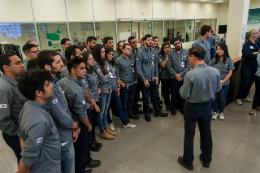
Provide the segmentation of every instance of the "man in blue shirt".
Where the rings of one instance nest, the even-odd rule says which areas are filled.
[[[237,96],[237,104],[242,105],[242,99],[244,99],[246,101],[253,101],[247,97],[250,89],[253,83],[255,78],[255,74],[258,67],[257,58],[258,53],[260,46],[259,42],[255,41],[258,39],[259,35],[258,31],[255,29],[251,29],[249,32],[249,40],[245,43],[244,43],[242,51],[242,63],[241,74],[242,74],[240,87],[239,88]]]

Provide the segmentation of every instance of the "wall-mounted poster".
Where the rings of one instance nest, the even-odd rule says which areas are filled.
[[[260,29],[260,8],[255,8],[257,9],[249,9],[249,12],[247,25],[246,32],[247,32],[252,29],[257,29],[257,31],[259,27]]]

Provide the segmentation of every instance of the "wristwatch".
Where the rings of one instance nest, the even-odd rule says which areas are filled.
[[[77,128],[73,130],[76,130],[80,128],[80,123],[79,122],[75,122],[77,123]]]

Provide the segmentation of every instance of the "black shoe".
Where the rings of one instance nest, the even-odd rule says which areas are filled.
[[[134,115],[138,115],[139,116],[140,115],[140,111],[137,109],[138,110],[134,110],[133,113]]]
[[[199,157],[202,163],[203,167],[204,167],[208,168],[210,164],[209,163],[205,163],[202,158],[202,154],[201,153]]]
[[[157,117],[161,116],[162,117],[167,117],[168,115],[168,113],[159,112],[155,112],[154,116]]]
[[[166,106],[166,110],[171,110],[171,106]]]
[[[160,99],[160,104],[162,104],[163,103]]]
[[[176,109],[172,109],[171,114],[172,115],[176,115]]]
[[[150,109],[150,113],[153,113],[153,109],[151,107]]]
[[[140,98],[137,100],[141,101],[144,99]]]
[[[141,104],[137,104],[138,108],[139,107],[143,106]]]
[[[137,115],[128,115],[128,118],[134,119],[138,119],[141,118]]]
[[[92,173],[92,169],[87,169],[89,170],[85,170],[85,173]]]
[[[93,143],[90,145],[90,150],[93,151],[97,152],[100,151],[100,147],[96,145]]]
[[[145,115],[145,119],[147,122],[151,122],[151,120],[150,115]]]
[[[95,145],[100,147],[101,149],[102,146],[103,145],[96,140],[95,139],[92,143],[96,144]]]
[[[192,166],[188,166],[183,163],[183,157],[181,156],[178,157],[178,162],[187,169],[189,170],[193,170],[195,168]]]
[[[100,166],[101,165],[101,161],[99,160],[92,160],[92,161],[86,164],[85,167],[86,168],[95,168]]]
[[[180,111],[182,114],[183,116],[184,114],[184,113],[183,109],[180,109]]]

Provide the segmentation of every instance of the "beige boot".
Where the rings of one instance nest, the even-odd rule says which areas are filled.
[[[107,139],[110,140],[114,139],[115,137],[111,135],[105,130],[102,134],[101,132],[101,138]]]
[[[107,126],[106,131],[111,135],[116,136],[118,134],[116,132],[110,131],[112,130],[108,127]]]

